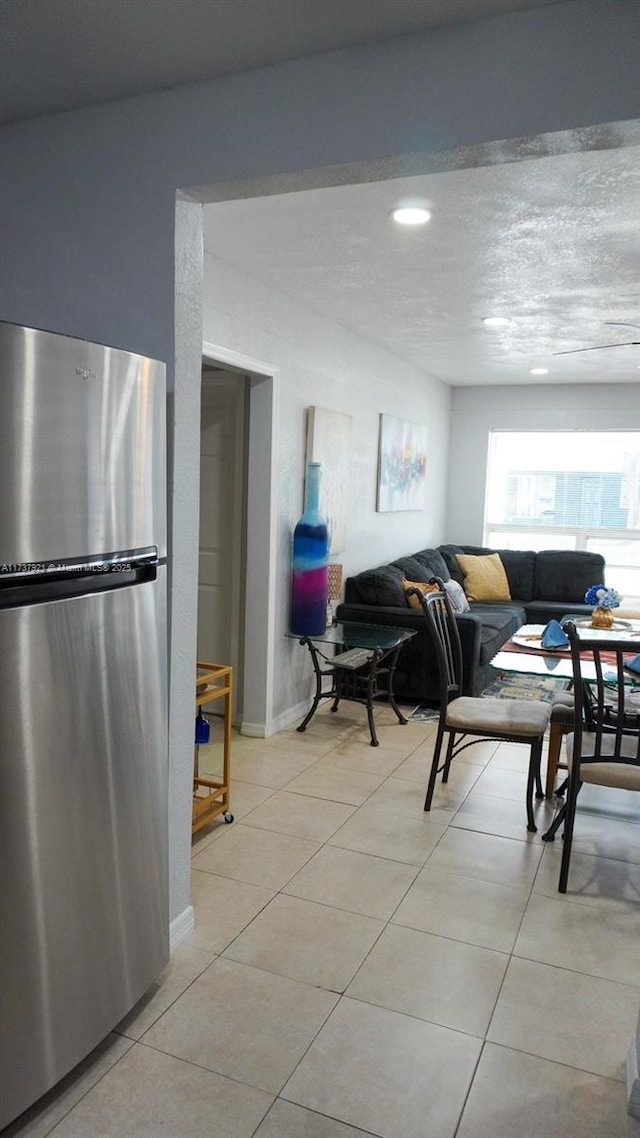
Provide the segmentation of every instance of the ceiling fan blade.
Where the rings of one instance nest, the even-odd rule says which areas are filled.
[[[622,346],[640,346],[640,341],[634,341],[630,342],[626,342],[614,344],[593,346],[593,347],[551,353],[555,356],[567,354],[575,354],[587,351],[600,350]]]
[[[640,329],[640,325],[633,323],[626,322],[604,321],[605,325],[614,326],[619,326],[636,328]]]

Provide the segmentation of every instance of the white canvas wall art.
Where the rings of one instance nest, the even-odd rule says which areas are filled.
[[[381,414],[380,421],[377,508],[378,512],[405,510],[423,510],[426,503],[426,465],[427,427],[391,415]]]

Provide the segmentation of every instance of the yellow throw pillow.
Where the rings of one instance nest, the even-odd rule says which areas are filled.
[[[438,586],[423,582],[414,582],[403,578],[402,585],[406,595],[408,589],[415,588],[425,594],[439,591]],[[406,597],[408,603],[413,609],[421,610],[422,608],[419,598],[415,595],[411,595]]]
[[[505,570],[499,554],[495,553],[486,555],[472,555],[456,554],[456,558],[464,575],[464,591],[470,601],[490,602],[511,601],[509,585]]]

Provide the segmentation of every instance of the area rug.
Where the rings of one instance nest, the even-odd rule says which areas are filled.
[[[550,703],[557,693],[566,690],[569,686],[569,680],[545,676],[536,677],[532,676],[523,676],[509,673],[501,675],[486,688],[481,694],[483,698],[542,700]]]
[[[536,677],[522,676],[514,674],[504,674],[499,676],[480,694],[484,698],[542,700],[550,703],[558,692],[568,689],[569,681],[553,677]],[[408,717],[410,722],[434,722],[438,720],[439,714],[438,710],[431,707],[418,705]]]

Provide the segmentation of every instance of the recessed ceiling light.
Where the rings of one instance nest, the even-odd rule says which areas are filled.
[[[505,327],[512,323],[512,322],[509,318],[500,316],[490,316],[482,319],[482,322],[488,327]]]
[[[545,375],[549,374],[549,369],[542,367],[535,367],[530,370],[530,374],[535,375]]]
[[[413,226],[424,224],[430,220],[431,214],[429,210],[423,207],[398,207],[392,211],[392,216],[395,221],[401,224]]]

